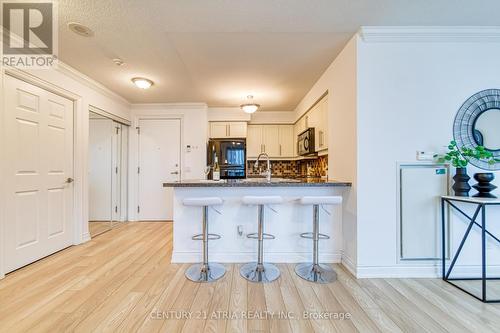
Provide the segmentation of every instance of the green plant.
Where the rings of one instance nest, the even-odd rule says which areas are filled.
[[[465,148],[459,149],[455,140],[451,140],[448,146],[449,151],[437,160],[441,163],[450,162],[454,168],[465,168],[468,164],[471,158],[474,158],[485,161],[491,165],[498,163],[500,163],[500,159],[495,159],[492,153],[483,146],[477,146],[473,148]]]

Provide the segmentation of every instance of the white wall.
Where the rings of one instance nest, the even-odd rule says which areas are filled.
[[[137,220],[138,192],[138,176],[137,172],[138,160],[138,137],[136,129],[140,117],[174,117],[182,119],[181,166],[181,179],[205,179],[204,171],[206,164],[206,149],[208,121],[207,108],[206,104],[201,103],[185,104],[134,104],[131,106],[132,120],[132,128],[130,132],[129,155],[129,220],[133,221]],[[191,146],[191,152],[187,152],[186,148],[187,144]]]
[[[432,276],[436,271],[431,263],[397,264],[397,185],[396,162],[401,161],[415,161],[415,150],[439,151],[453,138],[452,128],[455,115],[460,106],[468,97],[481,90],[489,88],[500,88],[500,67],[498,63],[500,42],[472,42],[468,40],[457,42],[459,35],[454,35],[454,41],[441,38],[439,29],[434,35],[432,30],[422,37],[413,32],[398,35],[389,30],[386,38],[369,38],[358,43],[358,208],[357,213],[358,275],[363,276]],[[464,259],[457,263],[462,266],[480,264],[477,228],[474,232],[474,242],[466,245],[464,249]],[[455,215],[452,243],[455,250],[465,230],[465,222]],[[491,248],[488,262],[491,266],[500,264],[498,245]],[[492,223],[500,217],[498,208],[491,208],[490,225],[498,236],[500,225]],[[468,171],[471,176],[480,170],[470,167]],[[496,172],[497,179],[500,174]]]
[[[347,181],[354,183],[351,189],[344,193],[342,234],[343,240],[343,261],[348,268],[353,270],[356,264],[356,217],[357,207],[356,196],[358,183],[356,174],[357,166],[357,132],[356,119],[357,97],[356,92],[357,76],[357,36],[354,36],[339,55],[333,62],[298,105],[295,111],[296,120],[302,115],[328,91],[328,175],[329,179]]]

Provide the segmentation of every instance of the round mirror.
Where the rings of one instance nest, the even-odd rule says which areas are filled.
[[[500,109],[492,108],[494,109],[489,109],[481,113],[477,118],[474,124],[473,128],[473,132],[474,138],[477,144],[485,147],[487,150],[494,151],[500,150]]]
[[[500,89],[489,89],[477,93],[467,99],[458,111],[455,118],[453,131],[455,140],[459,149],[467,148],[472,149],[478,146],[483,146],[492,153],[496,159],[500,159]],[[490,164],[487,161],[471,158],[470,163],[475,166],[487,170],[500,170],[500,163]]]

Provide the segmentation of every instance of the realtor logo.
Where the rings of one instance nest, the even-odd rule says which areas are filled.
[[[54,66],[57,58],[55,53],[57,44],[57,9],[54,2],[50,1],[36,2],[10,1],[2,1],[2,65],[15,67],[46,68]]]

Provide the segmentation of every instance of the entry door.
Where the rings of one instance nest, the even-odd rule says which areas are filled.
[[[72,244],[73,186],[72,180],[73,174],[73,103],[69,100],[22,81],[6,75],[4,88],[5,104],[5,132],[6,152],[5,169],[6,227],[3,241],[5,245],[5,262],[7,273],[64,248]]]
[[[180,180],[180,164],[181,124],[179,119],[140,119],[139,124],[139,202],[138,212],[139,220],[147,221],[150,220],[172,220],[173,216],[173,192],[171,188],[164,188],[162,184],[166,182],[176,181]]]

